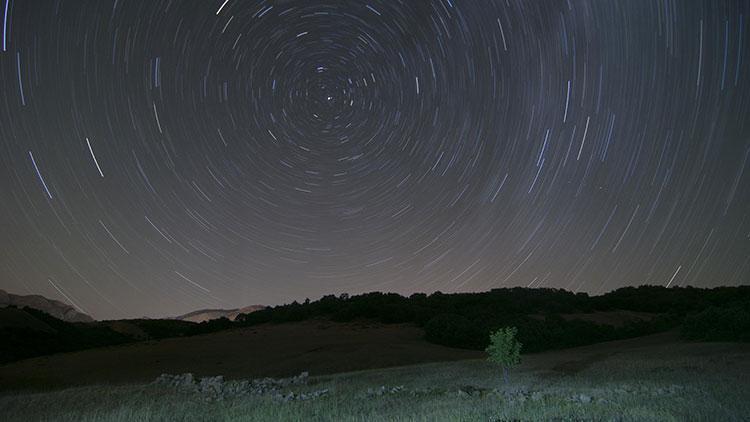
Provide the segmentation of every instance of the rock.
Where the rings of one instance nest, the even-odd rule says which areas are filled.
[[[403,385],[391,387],[381,386],[375,389],[371,388],[367,388],[365,395],[368,397],[373,397],[382,396],[386,394],[396,394],[403,393],[407,391]]]
[[[567,399],[568,401],[577,403],[586,404],[591,403],[594,399],[593,397],[585,394],[579,394],[572,396]]]
[[[215,398],[222,397],[225,388],[223,376],[217,376],[215,377],[204,377],[198,382],[197,387],[198,392],[204,395],[209,395]]]
[[[201,399],[209,401],[217,401],[249,395],[271,395],[276,398],[286,401],[293,400],[308,400],[318,398],[328,394],[328,389],[313,392],[296,394],[292,392],[281,394],[281,388],[286,386],[307,384],[309,375],[306,371],[299,375],[291,378],[277,379],[270,378],[235,381],[225,381],[223,376],[204,377],[197,381],[192,374],[188,373],[180,375],[163,374],[156,378],[153,384],[174,388],[180,391],[193,393],[199,395]]]
[[[303,393],[298,393],[290,392],[285,394],[279,393],[274,394],[274,398],[279,401],[288,402],[298,400],[304,401],[305,400],[313,400],[319,398],[328,394],[330,390],[326,389],[311,392]]]
[[[185,374],[179,375],[161,374],[154,382],[154,384],[164,385],[166,386],[175,387],[179,389],[193,389],[195,386],[195,381],[192,373],[186,373]]]

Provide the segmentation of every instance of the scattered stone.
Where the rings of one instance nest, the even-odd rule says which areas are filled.
[[[484,388],[477,387],[469,385],[465,385],[458,388],[458,395],[462,397],[477,397],[485,395],[489,390]]]
[[[194,377],[192,373],[187,373],[180,375],[161,374],[154,382],[156,384],[172,387],[175,387],[179,389],[191,389],[195,386],[195,381]]]
[[[280,401],[286,402],[298,400],[304,401],[307,400],[313,400],[319,398],[328,394],[330,390],[326,389],[316,391],[304,393],[298,393],[290,392],[285,394],[279,393],[275,394],[274,398]]]
[[[531,399],[536,401],[540,400],[544,397],[541,392],[532,392],[524,389],[512,390],[508,390],[496,388],[490,391],[491,394],[502,397],[506,402],[513,403],[517,402],[522,403],[526,401]]]
[[[271,395],[275,398],[286,401],[295,400],[309,400],[319,398],[329,393],[328,389],[304,393],[291,393],[283,394],[281,390],[286,387],[302,385],[307,385],[309,377],[309,372],[304,372],[294,377],[278,379],[270,378],[236,381],[225,381],[223,376],[205,377],[197,381],[193,374],[189,373],[179,375],[163,374],[156,378],[154,384],[177,389],[182,392],[197,394],[203,399],[209,401],[217,401],[250,395]]]
[[[593,401],[593,397],[585,394],[578,394],[568,398],[568,401],[575,402],[575,403],[588,404],[592,402]]]
[[[391,387],[381,386],[378,388],[372,389],[374,388],[368,388],[365,394],[368,397],[375,397],[382,396],[388,394],[397,394],[402,393],[407,391],[403,385]]]

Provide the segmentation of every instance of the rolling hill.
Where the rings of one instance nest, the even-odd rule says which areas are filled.
[[[18,308],[28,307],[42,311],[59,319],[68,322],[91,322],[95,320],[88,315],[77,310],[73,307],[59,301],[46,298],[40,295],[18,295],[12,294],[0,289],[0,308],[4,308],[10,306],[14,306]]]
[[[240,314],[249,314],[266,308],[266,306],[260,305],[252,305],[246,307],[235,309],[209,309],[199,310],[175,317],[173,319],[198,323],[221,318],[226,318],[233,322]]]

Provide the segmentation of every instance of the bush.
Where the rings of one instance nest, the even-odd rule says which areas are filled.
[[[686,318],[681,331],[682,337],[689,340],[706,341],[739,341],[746,342],[750,341],[750,302],[743,304],[739,304],[725,308],[711,307],[701,312],[691,315]]]
[[[517,328],[513,327],[505,327],[498,330],[490,335],[490,345],[485,349],[489,355],[488,360],[501,366],[506,384],[509,382],[509,372],[510,368],[520,363],[520,353],[522,346],[516,339]]]

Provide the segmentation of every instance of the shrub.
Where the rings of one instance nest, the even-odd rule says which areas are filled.
[[[521,343],[517,341],[516,337],[517,329],[514,327],[505,327],[498,330],[490,335],[490,345],[485,349],[489,355],[488,360],[501,366],[503,374],[506,385],[509,381],[509,371],[511,367],[520,363],[520,352],[522,347]]]
[[[746,342],[750,341],[750,302],[743,304],[739,304],[725,308],[711,307],[701,312],[691,315],[686,318],[681,331],[682,337],[689,340],[710,341],[742,341]]]

